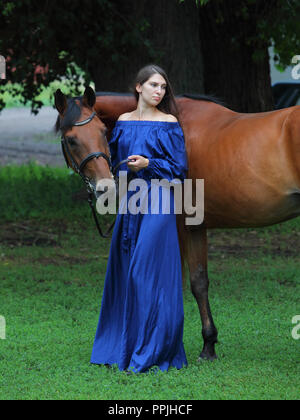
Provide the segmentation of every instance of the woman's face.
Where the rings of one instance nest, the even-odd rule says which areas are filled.
[[[155,72],[143,85],[139,84],[136,87],[137,92],[140,93],[144,101],[148,104],[153,106],[157,106],[162,100],[165,95],[167,85],[166,81],[163,76]]]

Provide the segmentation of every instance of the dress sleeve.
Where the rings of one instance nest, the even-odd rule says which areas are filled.
[[[153,156],[148,158],[149,160],[149,165],[144,170],[145,175],[149,175],[153,179],[166,179],[171,182],[174,179],[180,179],[182,182],[186,177],[188,168],[185,144],[183,132],[178,123],[177,126],[166,129],[164,128],[158,131],[159,136],[155,150],[153,150]]]
[[[118,143],[123,131],[120,127],[116,126],[115,126],[111,134],[111,136],[109,142],[109,146],[111,157],[111,161],[113,168],[117,165],[118,155]]]

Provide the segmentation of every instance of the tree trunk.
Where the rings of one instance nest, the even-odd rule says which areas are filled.
[[[181,4],[176,0],[129,0],[120,4],[120,14],[128,21],[128,25],[132,27],[135,22],[144,22],[144,27],[136,35],[136,44],[126,45],[126,59],[121,66],[111,66],[111,60],[101,59],[101,68],[89,68],[98,91],[111,91],[128,92],[130,83],[134,80],[136,74],[140,68],[150,63],[154,63],[162,67],[167,73],[176,94],[187,93],[203,93],[203,70],[199,32],[199,18],[195,0],[186,0]]]
[[[204,64],[204,86],[206,94],[214,94],[225,102],[227,107],[239,112],[261,112],[274,109],[271,84],[268,47],[270,42],[260,38],[258,19],[268,19],[276,6],[277,0],[264,1],[260,0],[251,3],[247,1],[237,2],[233,0],[211,0],[206,6],[199,9],[200,23],[200,34]]]

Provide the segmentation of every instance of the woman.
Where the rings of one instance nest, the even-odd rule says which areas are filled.
[[[156,365],[163,371],[172,366],[179,369],[187,364],[183,343],[183,308],[181,262],[173,200],[170,214],[166,214],[161,210],[164,203],[160,202],[159,214],[129,214],[118,214],[112,238],[101,308],[100,317],[91,359],[91,363],[108,365],[117,364],[120,370],[143,372]],[[127,158],[132,160],[119,169],[126,170],[135,178],[141,178],[146,181],[149,211],[151,207],[151,179],[164,179],[182,182],[186,176],[187,164],[183,133],[176,116],[176,106],[171,86],[164,71],[156,65],[148,65],[138,73],[135,85],[135,92],[138,103],[137,109],[132,112],[121,115],[115,126],[110,143],[111,156],[113,165]],[[133,191],[128,191],[128,201]],[[158,199],[162,201],[161,190]]]

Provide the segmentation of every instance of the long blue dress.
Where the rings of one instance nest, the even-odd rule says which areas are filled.
[[[170,367],[181,368],[187,364],[183,343],[183,329],[184,321],[181,262],[174,206],[171,201],[171,214],[163,214],[161,202],[159,214],[122,214],[118,212],[112,237],[98,326],[91,357],[91,364],[117,364],[120,370],[128,369],[137,372],[144,372],[157,365],[163,372]],[[149,197],[149,210],[151,201],[151,179],[166,179],[170,181],[176,178],[181,184],[187,173],[187,160],[183,132],[178,122],[147,121],[131,121],[117,121],[111,137],[110,148],[113,166],[130,155],[141,155],[149,159],[149,166],[136,172],[130,171],[125,163],[118,170],[130,172],[134,178],[142,178],[147,182]],[[128,191],[128,199],[134,192]],[[158,199],[162,200],[161,192]]]

